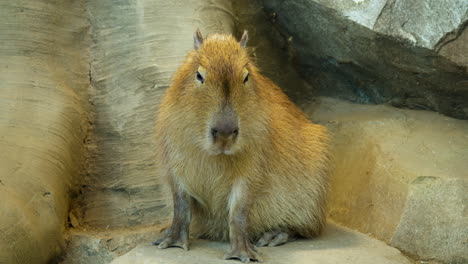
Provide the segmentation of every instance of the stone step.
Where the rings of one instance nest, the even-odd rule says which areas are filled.
[[[258,249],[262,258],[265,263],[271,263],[280,264],[284,263],[305,264],[333,264],[337,263],[344,264],[353,264],[357,263],[364,264],[410,264],[412,261],[400,253],[400,251],[387,245],[380,241],[367,236],[363,234],[331,223],[327,227],[322,235],[318,238],[305,240],[301,239],[281,246],[272,248],[264,247]],[[155,246],[147,245],[140,245],[126,254],[113,260],[110,264],[166,264],[181,263],[204,264],[239,263],[232,260],[222,260],[224,253],[228,251],[230,245],[226,242],[215,242],[203,240],[191,240],[190,251],[185,251],[179,248],[171,248],[163,250],[159,249]]]

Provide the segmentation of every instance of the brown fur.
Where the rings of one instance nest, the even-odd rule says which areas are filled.
[[[310,122],[302,111],[294,105],[272,81],[260,74],[246,51],[232,36],[215,34],[205,39],[199,49],[189,53],[184,63],[174,75],[172,84],[166,93],[159,110],[156,126],[161,173],[170,177],[174,189],[184,190],[191,198],[191,234],[209,239],[224,240],[229,238],[230,222],[230,198],[234,183],[242,185],[241,199],[248,207],[247,227],[250,240],[258,239],[263,233],[272,230],[280,230],[305,237],[312,237],[319,233],[325,223],[325,204],[327,188],[328,147],[329,137],[325,128]],[[233,153],[213,155],[213,147],[209,131],[213,116],[225,105],[231,106],[239,118],[239,135],[232,147]],[[195,76],[200,65],[206,70],[206,82],[197,86]],[[248,83],[243,83],[244,67],[249,71]]]

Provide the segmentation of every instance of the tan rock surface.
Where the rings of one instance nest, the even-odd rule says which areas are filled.
[[[411,263],[408,259],[401,254],[398,250],[388,246],[382,242],[351,230],[331,224],[327,228],[322,236],[316,239],[308,240],[299,240],[277,247],[270,248],[266,247],[258,249],[263,259],[264,263],[281,264],[333,264],[337,263],[344,264],[353,264],[357,263],[364,264],[407,264]],[[163,250],[159,249],[155,246],[143,245],[134,249],[123,256],[115,259],[111,264],[171,264],[182,263],[205,264],[230,263],[241,263],[233,260],[222,260],[223,254],[228,251],[229,247],[228,243],[213,242],[202,240],[191,240],[191,249],[188,252],[178,248],[171,248]]]
[[[82,1],[54,1],[32,1],[3,1],[0,5],[0,201],[0,264],[45,263],[62,252],[65,246],[63,234],[66,228],[68,212],[71,194],[77,191],[79,176],[85,164],[85,147],[83,143],[87,135],[89,115],[88,94],[88,74],[89,70],[86,48],[88,25],[85,15],[85,9]]]
[[[361,105],[328,98],[321,98],[320,103],[315,108],[311,106],[305,111],[310,112],[313,119],[326,125],[334,132],[335,172],[333,176],[329,205],[331,218],[347,226],[372,235],[415,255],[419,255],[425,259],[440,259],[450,263],[454,259],[467,257],[464,252],[468,252],[465,236],[453,234],[466,234],[468,227],[466,208],[468,201],[467,193],[468,169],[468,122],[446,117],[432,112],[401,109],[380,105]],[[419,191],[413,182],[421,176],[430,176],[436,178],[440,186]],[[420,234],[414,233],[418,230],[422,230]]]

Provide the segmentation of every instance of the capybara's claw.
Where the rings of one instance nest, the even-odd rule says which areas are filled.
[[[224,255],[223,259],[227,260],[228,259],[237,259],[244,263],[249,263],[250,261],[263,262],[263,260],[261,259],[253,246],[254,245],[246,245],[233,250],[232,250]]]
[[[158,248],[163,249],[170,247],[178,247],[183,249],[187,251],[189,250],[188,243],[188,238],[186,238],[182,236],[179,238],[175,238],[174,236],[170,235],[166,235],[166,236],[160,239],[159,239],[152,243],[154,245],[158,245]]]

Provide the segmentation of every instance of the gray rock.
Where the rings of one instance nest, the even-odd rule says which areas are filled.
[[[390,241],[390,244],[425,259],[440,259],[447,263],[460,264],[468,262],[468,215],[467,211],[468,201],[468,179],[445,179],[429,176],[422,176],[417,178],[411,183],[406,204],[399,224],[396,229],[395,233]]]
[[[408,40],[414,44],[414,45],[430,49],[434,49],[444,37],[452,32],[455,32],[464,27],[468,19],[468,1],[462,0],[431,0],[419,1],[397,0],[388,0],[382,9],[380,15],[373,28],[378,32]],[[468,45],[466,50],[468,53]]]
[[[267,14],[275,14],[274,26],[280,30],[286,39],[290,39],[290,49],[298,71],[315,87],[318,94],[340,98],[360,103],[389,104],[396,106],[437,111],[450,116],[464,119],[468,118],[468,92],[466,55],[468,51],[468,44],[460,39],[468,18],[466,1],[451,1],[446,5],[438,1],[291,1],[262,1]],[[458,48],[447,52],[444,46],[454,42]],[[419,4],[426,3],[427,7]]]
[[[353,21],[370,29],[374,29],[374,26],[381,15],[382,12],[391,0],[354,0],[350,1],[328,0],[315,0],[316,2],[321,4],[332,9],[336,10],[345,17]]]
[[[114,230],[101,230],[97,231],[91,230],[72,230],[69,234],[67,249],[65,253],[58,262],[61,264],[108,264],[114,259],[126,253],[134,248],[138,245],[149,245],[160,236],[160,227],[155,227],[151,228],[126,229]]]
[[[433,49],[450,33],[455,32],[464,27],[464,23],[468,20],[468,2],[463,0],[431,0],[419,1],[397,0],[354,0],[350,1],[328,0],[314,0],[315,2],[335,10],[340,14],[350,20],[377,32],[394,37],[405,39],[417,46]]]
[[[468,65],[468,26],[467,28],[468,23],[466,23],[460,27],[458,31],[453,32],[449,34],[442,40],[439,43],[436,47],[441,55],[446,57],[460,65]]]

